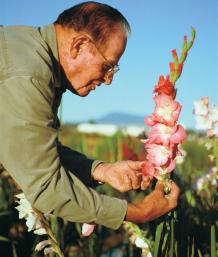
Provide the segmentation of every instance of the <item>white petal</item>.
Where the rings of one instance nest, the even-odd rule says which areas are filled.
[[[51,245],[51,244],[50,240],[45,240],[40,242],[36,245],[35,250],[36,251],[40,251],[45,247]]]
[[[35,229],[33,233],[39,235],[43,235],[47,234],[46,230],[43,228],[38,228],[40,229]]]
[[[174,160],[175,160],[177,164],[182,164],[184,161],[185,157],[183,156],[176,156]]]
[[[196,187],[198,191],[201,191],[203,187],[204,182],[204,178],[202,177],[200,178],[198,178],[196,183]]]
[[[208,97],[204,97],[199,100],[197,101],[194,101],[194,113],[197,115],[207,115],[208,113]]]
[[[150,251],[147,255],[147,257],[152,257],[152,255]]]
[[[213,135],[217,137],[218,137],[218,122],[215,122],[212,127]]]
[[[209,112],[209,117],[212,122],[214,122],[218,121],[218,106],[214,105],[215,106],[210,107]]]
[[[24,193],[20,193],[20,194],[15,195],[16,198],[21,199],[25,198],[25,197]]]
[[[34,214],[30,214],[27,218],[26,220],[26,224],[28,228],[28,231],[31,231],[34,227],[37,219],[35,215]]]
[[[28,215],[22,206],[16,206],[18,207],[14,207],[18,210],[19,214],[19,219],[21,219],[27,217]]]
[[[19,203],[20,205],[24,207],[27,211],[32,211],[32,207],[28,200],[25,199],[21,199]]]
[[[210,150],[212,148],[212,144],[209,142],[208,141],[205,145],[205,147],[208,149],[206,150]]]
[[[195,116],[196,122],[196,128],[199,129],[206,130],[211,128],[212,122],[207,118],[209,117],[197,115]]]
[[[148,244],[141,238],[137,237],[135,241],[135,243],[136,247],[141,248],[148,248]]]
[[[48,247],[44,249],[44,255],[47,255],[51,253],[54,253],[55,251],[53,247]]]
[[[214,179],[211,181],[211,185],[216,186],[217,186],[217,181],[218,180]]]

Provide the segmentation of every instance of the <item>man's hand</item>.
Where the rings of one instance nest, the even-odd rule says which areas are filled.
[[[177,185],[172,181],[170,181],[170,193],[166,195],[164,193],[164,188],[162,182],[157,182],[155,189],[148,195],[143,199],[143,201],[137,204],[129,203],[128,206],[126,217],[127,222],[128,221],[137,222],[145,222],[150,221],[159,217],[167,213],[176,207],[180,191]]]
[[[127,191],[140,188],[144,190],[149,186],[150,182],[153,178],[148,176],[143,176],[141,171],[143,162],[137,161],[132,161],[128,160],[126,161],[121,161],[113,163],[102,163],[98,165],[95,169],[93,173],[93,178],[98,181],[106,183],[110,185],[114,188],[121,192],[127,192]]]

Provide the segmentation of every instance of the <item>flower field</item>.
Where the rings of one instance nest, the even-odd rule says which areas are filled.
[[[65,257],[92,257],[96,256],[107,257],[135,257],[139,256],[192,257],[213,257],[217,256],[217,232],[218,214],[217,191],[218,143],[216,138],[208,138],[204,132],[187,131],[187,138],[180,149],[184,156],[177,160],[177,165],[172,178],[179,184],[181,191],[180,200],[177,209],[158,220],[138,225],[126,223],[118,230],[114,231],[98,225],[89,237],[81,237],[81,224],[67,223],[51,215],[49,222],[51,228]],[[0,257],[19,257],[44,256],[42,251],[35,251],[36,246],[40,241],[48,239],[46,235],[36,235],[28,231],[24,220],[19,220],[14,195],[20,192],[17,186],[6,171],[1,170],[0,179]],[[137,138],[124,135],[120,132],[108,137],[95,134],[87,134],[79,133],[74,126],[64,125],[60,134],[61,141],[74,149],[82,152],[91,157],[108,162],[124,159],[145,160],[146,156],[144,145],[140,140],[148,138],[145,134]],[[118,192],[106,185],[99,185],[97,190],[108,195],[138,201],[153,188],[146,191],[133,191],[123,194]],[[52,252],[46,256],[56,256]]]

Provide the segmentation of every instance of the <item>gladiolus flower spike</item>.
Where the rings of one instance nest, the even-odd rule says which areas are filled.
[[[171,71],[170,75],[170,79],[173,84],[175,85],[175,83],[180,76],[182,72],[183,65],[186,59],[188,51],[189,51],[193,44],[195,39],[196,32],[194,28],[192,28],[192,34],[191,32],[192,37],[190,41],[191,42],[187,42],[187,36],[184,36],[183,46],[182,47],[182,53],[180,58],[179,60],[175,49],[174,51],[173,49],[172,53],[173,57],[174,71]],[[170,71],[172,68],[172,62],[170,65]]]
[[[48,239],[41,242],[37,244],[35,249],[36,251],[40,251],[44,249],[44,254],[46,255],[47,253],[54,252],[59,257],[64,257],[63,253],[62,253],[57,241],[50,227],[48,219],[49,215],[50,214],[44,214],[42,213],[38,210],[32,207],[30,203],[25,196],[24,193],[19,193],[21,194],[16,195],[18,206],[14,207],[18,210],[20,219],[25,218],[26,220],[26,224],[28,228],[28,232],[33,231],[33,233],[37,234],[38,235],[47,235]]]
[[[190,42],[187,42],[187,36],[184,36],[184,40],[183,44],[181,57],[179,59],[175,49],[172,50],[173,62],[170,62],[170,75],[167,75],[165,79],[162,74],[159,78],[158,84],[155,86],[153,91],[154,95],[155,106],[153,114],[147,116],[145,120],[146,125],[151,128],[148,134],[148,138],[143,141],[147,154],[146,160],[143,167],[143,171],[144,175],[152,176],[159,180],[163,180],[165,191],[165,193],[169,193],[169,182],[170,174],[175,168],[177,158],[182,156],[182,151],[180,151],[179,146],[186,138],[186,133],[182,125],[177,124],[180,112],[182,107],[180,103],[175,101],[177,90],[175,87],[175,83],[180,76],[189,50],[193,44],[195,37],[195,31],[192,27],[192,38]]]

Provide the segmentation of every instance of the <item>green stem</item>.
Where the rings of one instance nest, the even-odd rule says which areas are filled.
[[[212,224],[210,229],[211,239],[211,257],[217,257],[216,250],[216,239],[215,228],[215,224]]]
[[[169,253],[169,257],[173,257],[174,251],[174,219],[172,218],[170,222],[170,229],[171,227],[170,234],[170,246]]]
[[[43,214],[44,213],[42,213],[38,210],[34,208],[33,211],[34,209],[34,211],[37,215],[38,216],[43,227],[46,231],[48,235],[51,242],[52,247],[53,247],[55,252],[58,256],[59,257],[64,257],[63,253],[62,253],[57,241],[53,233],[47,220]]]

